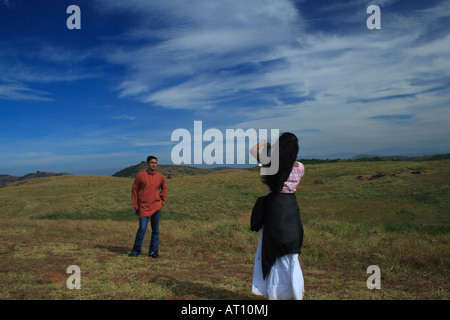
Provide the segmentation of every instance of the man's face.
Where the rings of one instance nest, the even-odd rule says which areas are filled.
[[[155,159],[151,159],[147,164],[149,170],[151,171],[155,171],[157,167],[157,160]]]

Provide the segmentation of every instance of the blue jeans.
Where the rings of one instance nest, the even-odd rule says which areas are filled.
[[[149,255],[150,255],[159,251],[159,231],[160,211],[156,211],[151,217],[139,217],[139,227],[136,234],[135,242],[133,248],[131,252],[135,254],[140,255],[142,251],[142,247],[143,241],[147,228],[149,219],[150,219],[152,232],[149,250]]]

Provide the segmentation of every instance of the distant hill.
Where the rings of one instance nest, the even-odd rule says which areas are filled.
[[[362,162],[366,161],[370,162],[385,161],[420,161],[441,160],[450,159],[450,153],[448,154],[441,154],[417,156],[384,156],[361,154],[349,159],[314,159],[316,158],[308,159],[300,159],[298,160],[304,164],[317,164],[324,163],[347,162]],[[166,178],[170,178],[184,176],[189,176],[209,173],[232,168],[220,167],[208,169],[204,168],[199,168],[183,165],[172,165],[158,164],[157,171],[163,174]],[[144,160],[140,164],[130,166],[117,172],[112,175],[114,177],[123,177],[134,178],[139,172],[147,170],[147,166]],[[256,166],[248,170],[256,170],[260,167]]]
[[[36,178],[47,177],[56,176],[67,175],[71,175],[68,173],[62,173],[44,172],[38,171],[35,173],[30,173],[23,176],[13,176],[6,174],[0,174],[0,187],[14,182],[24,180]]]
[[[450,159],[450,154],[434,154],[434,155],[412,156],[388,156],[366,155],[359,155],[352,158],[352,160],[361,161],[420,161],[441,160]]]
[[[164,177],[169,178],[184,176],[190,176],[195,175],[206,174],[230,168],[215,168],[209,169],[192,167],[183,165],[172,165],[158,164],[157,171],[164,175]],[[138,164],[128,167],[117,172],[112,175],[114,177],[125,177],[134,178],[139,172],[147,170],[147,165],[145,161]]]
[[[299,161],[305,164],[333,163],[338,162],[366,162],[389,161],[422,161],[441,160],[450,159],[450,154],[440,154],[417,156],[386,156],[374,155],[362,154],[353,157],[350,159],[300,159]]]

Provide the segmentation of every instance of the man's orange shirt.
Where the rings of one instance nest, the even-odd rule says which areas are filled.
[[[132,191],[132,197],[134,208],[139,217],[149,217],[162,208],[166,200],[167,190],[164,176],[160,173],[155,171],[153,175],[146,171],[138,173],[133,184]]]

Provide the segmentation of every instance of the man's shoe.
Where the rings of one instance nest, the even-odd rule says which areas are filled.
[[[155,258],[159,258],[160,257],[158,253],[159,252],[153,252],[155,253],[151,254],[151,257]]]
[[[132,252],[127,256],[132,257],[138,257],[139,255],[139,254]]]

